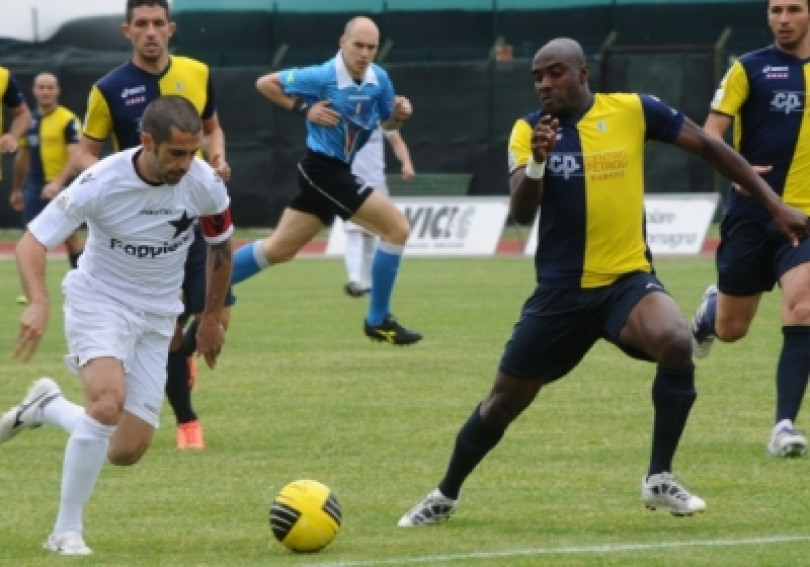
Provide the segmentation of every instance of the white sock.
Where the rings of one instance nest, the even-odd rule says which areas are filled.
[[[371,274],[371,270],[373,262],[373,258],[376,250],[378,238],[374,234],[364,231],[362,234],[362,245],[363,249],[362,256],[361,279],[359,280],[364,290],[365,289],[370,289],[372,280]]]
[[[269,266],[269,262],[265,256],[263,250],[262,240],[261,239],[254,241],[252,249],[253,256],[256,263],[259,268],[263,269]]]
[[[356,282],[360,283],[362,279],[362,273],[361,273],[363,258],[363,230],[350,230],[345,232],[346,238],[344,256],[344,260],[349,282]]]
[[[110,438],[115,430],[115,426],[106,426],[85,414],[77,421],[67,444],[63,464],[60,506],[53,532],[54,536],[69,531],[82,531],[82,512],[92,493],[102,467],[105,462]]]
[[[71,434],[79,420],[84,414],[84,407],[67,400],[64,396],[60,395],[45,404],[40,410],[40,418],[45,423],[59,427]]]

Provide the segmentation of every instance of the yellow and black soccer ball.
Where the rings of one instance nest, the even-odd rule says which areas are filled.
[[[329,487],[317,481],[305,479],[293,481],[282,488],[273,500],[269,515],[270,525],[275,538],[289,549],[296,552],[316,552],[327,546],[336,536],[341,526],[342,512],[340,504],[336,496]]]

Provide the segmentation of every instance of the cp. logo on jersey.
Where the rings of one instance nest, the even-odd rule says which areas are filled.
[[[774,96],[771,102],[771,107],[774,111],[786,114],[787,115],[802,108],[801,98],[804,93],[785,91],[779,91],[774,93]]]
[[[576,155],[566,154],[552,154],[548,159],[547,169],[553,174],[561,176],[567,181],[573,174],[575,174],[582,171],[582,166]]]

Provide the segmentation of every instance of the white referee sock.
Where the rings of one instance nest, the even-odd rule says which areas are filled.
[[[69,531],[82,531],[82,514],[84,505],[88,502],[105,461],[110,438],[115,430],[115,426],[107,426],[84,414],[77,422],[69,439],[66,447],[63,465],[60,506],[53,532],[54,536]]]
[[[363,236],[364,234],[362,230],[348,230],[344,233],[346,237],[345,244],[344,261],[347,272],[348,280],[351,282],[361,283],[362,278],[363,248]]]
[[[59,395],[44,405],[40,411],[40,417],[43,422],[52,425],[60,427],[70,435],[81,417],[85,415],[83,406],[81,406],[68,400],[64,396]]]
[[[359,281],[364,289],[370,289],[372,281],[371,270],[373,262],[373,258],[376,251],[378,238],[375,234],[363,231],[362,236],[362,248],[363,246],[362,259],[361,278]]]

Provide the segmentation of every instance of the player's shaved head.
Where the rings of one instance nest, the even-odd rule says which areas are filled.
[[[579,68],[586,65],[586,61],[583,49],[577,41],[569,38],[562,37],[553,39],[540,48],[535,56],[535,61],[539,58],[550,58],[565,64],[573,68]]]
[[[58,86],[58,81],[57,77],[53,73],[47,72],[40,72],[35,78],[33,82],[34,86],[40,85],[44,85],[48,84],[54,86]]]
[[[377,26],[370,18],[359,16],[353,18],[347,22],[344,31],[344,36],[348,37],[357,32],[370,32],[379,34]]]

